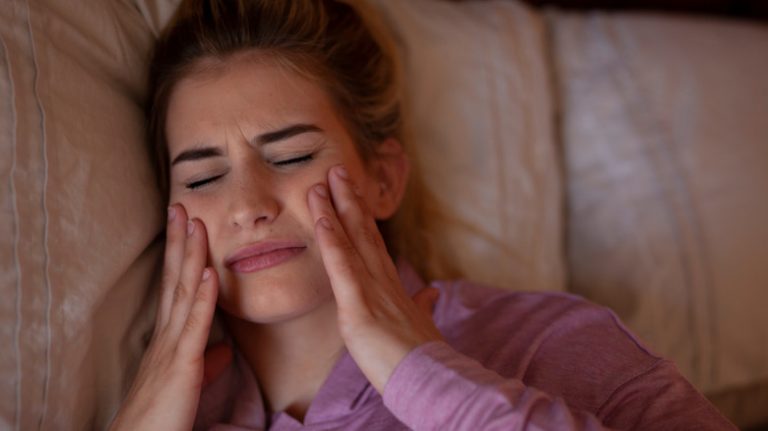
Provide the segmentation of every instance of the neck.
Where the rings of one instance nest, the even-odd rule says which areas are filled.
[[[226,318],[227,325],[239,349],[250,366],[259,384],[267,411],[272,412],[284,411],[301,421],[309,406],[341,354],[344,344],[338,330],[337,322],[336,305],[334,301],[328,301],[309,313],[288,321],[265,324],[254,323],[230,316]]]

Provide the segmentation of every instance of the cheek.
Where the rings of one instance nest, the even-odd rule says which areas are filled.
[[[187,214],[188,219],[196,218],[202,221],[210,235],[210,228],[216,227],[219,216],[221,215],[216,213],[221,206],[215,196],[207,196],[190,194],[182,197],[175,202],[183,206]]]
[[[325,173],[328,170],[314,169],[299,178],[295,178],[286,185],[281,194],[286,197],[285,204],[285,211],[291,215],[289,216],[302,224],[302,225],[312,227],[313,225],[311,213],[309,207],[308,199],[309,193],[313,186],[319,183],[327,184],[327,178]]]
[[[217,239],[222,237],[222,217],[226,216],[220,210],[224,207],[212,197],[204,198],[196,196],[184,196],[176,200],[171,196],[170,202],[182,205],[186,212],[188,219],[199,219],[205,227],[207,237],[208,251],[208,266],[221,257],[217,252]]]

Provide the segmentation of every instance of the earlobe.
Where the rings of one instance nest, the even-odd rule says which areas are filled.
[[[393,138],[389,138],[380,144],[376,149],[372,164],[373,172],[379,185],[375,201],[371,209],[375,218],[379,220],[387,219],[394,215],[401,203],[404,196],[410,172],[410,163],[408,157],[399,141]]]

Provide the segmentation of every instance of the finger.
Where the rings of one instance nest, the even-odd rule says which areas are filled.
[[[308,198],[310,210],[315,224],[315,233],[325,268],[330,280],[337,303],[340,307],[353,307],[361,302],[361,294],[358,290],[360,278],[370,278],[370,274],[365,267],[359,254],[344,232],[343,228],[331,206],[327,187],[323,184],[319,184],[311,188]]]
[[[206,261],[207,249],[205,227],[199,219],[191,219],[187,223],[185,247],[179,280],[174,291],[169,322],[169,327],[175,332],[180,330],[186,322],[201,280]]]
[[[205,352],[204,375],[202,384],[204,388],[218,378],[227,368],[231,364],[233,357],[232,348],[226,343],[222,342],[208,348]]]
[[[168,209],[168,219],[166,231],[166,242],[164,254],[162,283],[161,288],[160,302],[158,308],[158,315],[156,329],[165,327],[168,323],[175,289],[178,282],[182,264],[186,240],[186,235],[187,215],[182,205],[171,205]]]
[[[199,282],[199,286],[196,291],[179,340],[177,352],[185,358],[203,358],[205,349],[208,339],[216,305],[218,290],[218,279],[216,271],[212,268],[206,268],[202,273]]]
[[[425,287],[419,291],[413,296],[413,300],[421,311],[430,316],[433,316],[435,304],[436,304],[440,294],[439,290],[433,287]]]
[[[368,210],[364,201],[355,193],[353,184],[346,170],[341,165],[332,168],[328,178],[331,199],[337,215],[349,238],[362,257],[366,265],[374,275],[380,275],[389,269],[384,262],[391,260],[383,240],[374,219]]]

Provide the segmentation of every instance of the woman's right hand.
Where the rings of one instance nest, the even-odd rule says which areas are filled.
[[[110,427],[111,430],[192,430],[206,371],[205,350],[217,301],[218,285],[217,274],[213,268],[205,268],[207,256],[207,239],[205,227],[200,220],[189,220],[182,205],[171,205],[168,212],[167,238],[161,294],[154,332],[130,391]],[[227,362],[227,352],[218,347],[215,353],[219,363]]]

